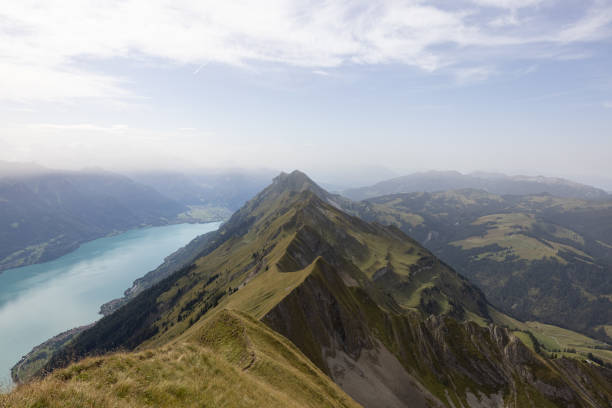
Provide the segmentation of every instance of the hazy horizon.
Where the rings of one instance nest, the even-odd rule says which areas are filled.
[[[477,176],[488,175],[500,175],[514,177],[518,176],[559,178],[574,182],[580,183],[604,190],[612,194],[612,179],[604,177],[588,179],[581,179],[577,177],[554,175],[546,175],[538,173],[519,173],[513,174],[484,170],[480,169],[468,172],[462,172],[455,169],[425,169],[402,173],[380,166],[372,172],[368,172],[371,168],[359,169],[355,172],[345,171],[328,173],[315,170],[310,172],[299,168],[278,169],[261,167],[257,168],[234,167],[166,168],[115,169],[91,166],[76,168],[47,167],[35,162],[13,162],[0,160],[0,178],[5,177],[42,174],[48,171],[53,172],[71,171],[82,172],[107,172],[132,177],[144,176],[157,173],[170,173],[190,175],[237,174],[243,174],[258,175],[274,177],[282,172],[289,173],[295,170],[303,171],[324,187],[332,191],[370,186],[379,182],[405,176],[430,173],[456,172],[460,174]]]
[[[481,171],[562,177],[612,190],[612,18],[612,0],[558,0],[364,1],[342,2],[277,0],[263,5],[243,2],[150,1],[131,0],[120,3],[44,2],[25,1],[3,5],[0,16],[0,160],[39,163],[47,167],[73,169],[93,166],[124,173],[145,169],[231,168],[289,170],[300,169],[325,182],[344,185],[364,185],[395,176],[430,170]]]

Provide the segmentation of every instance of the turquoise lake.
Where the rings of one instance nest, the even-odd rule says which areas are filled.
[[[122,296],[125,289],[131,286],[133,281],[159,266],[165,257],[188,243],[197,236],[217,229],[221,223],[181,224],[132,230],[115,236],[98,239],[84,244],[75,251],[49,262],[0,272],[0,388],[10,384],[10,368],[35,346],[66,330],[94,322],[100,318],[99,309],[103,303]]]

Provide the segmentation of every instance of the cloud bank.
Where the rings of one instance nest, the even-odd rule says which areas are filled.
[[[5,3],[0,8],[0,99],[12,101],[51,101],[90,98],[122,99],[132,97],[127,80],[94,68],[98,62],[121,59],[177,65],[193,64],[195,69],[210,62],[244,67],[255,64],[274,64],[307,69],[316,73],[349,65],[401,64],[428,72],[444,70],[455,71],[460,82],[487,78],[494,70],[486,60],[492,55],[514,58],[528,54],[534,58],[544,55],[561,57],[568,52],[576,53],[572,46],[609,38],[612,19],[612,6],[609,1],[585,0],[580,10],[565,10],[564,2],[559,0],[468,0],[452,2],[413,0],[327,0],[207,1],[185,0],[114,0],[101,2],[90,0],[21,0]]]

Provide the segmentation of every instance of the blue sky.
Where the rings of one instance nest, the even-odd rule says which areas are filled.
[[[360,183],[391,175],[431,169],[480,170],[567,176],[581,180],[605,183],[612,177],[612,0],[552,0],[262,1],[52,1],[40,2],[26,0],[0,5],[0,160],[35,161],[53,167],[77,168],[94,165],[112,169],[218,167],[302,169],[331,182]]]

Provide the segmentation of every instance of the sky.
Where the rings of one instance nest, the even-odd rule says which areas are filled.
[[[0,160],[35,162],[55,168],[102,167],[109,170],[219,168],[265,168],[283,170],[298,168],[328,182],[362,184],[386,177],[424,170],[497,171],[512,174],[561,176],[612,186],[612,0],[335,0],[194,1],[186,0],[24,0],[0,3]]]

